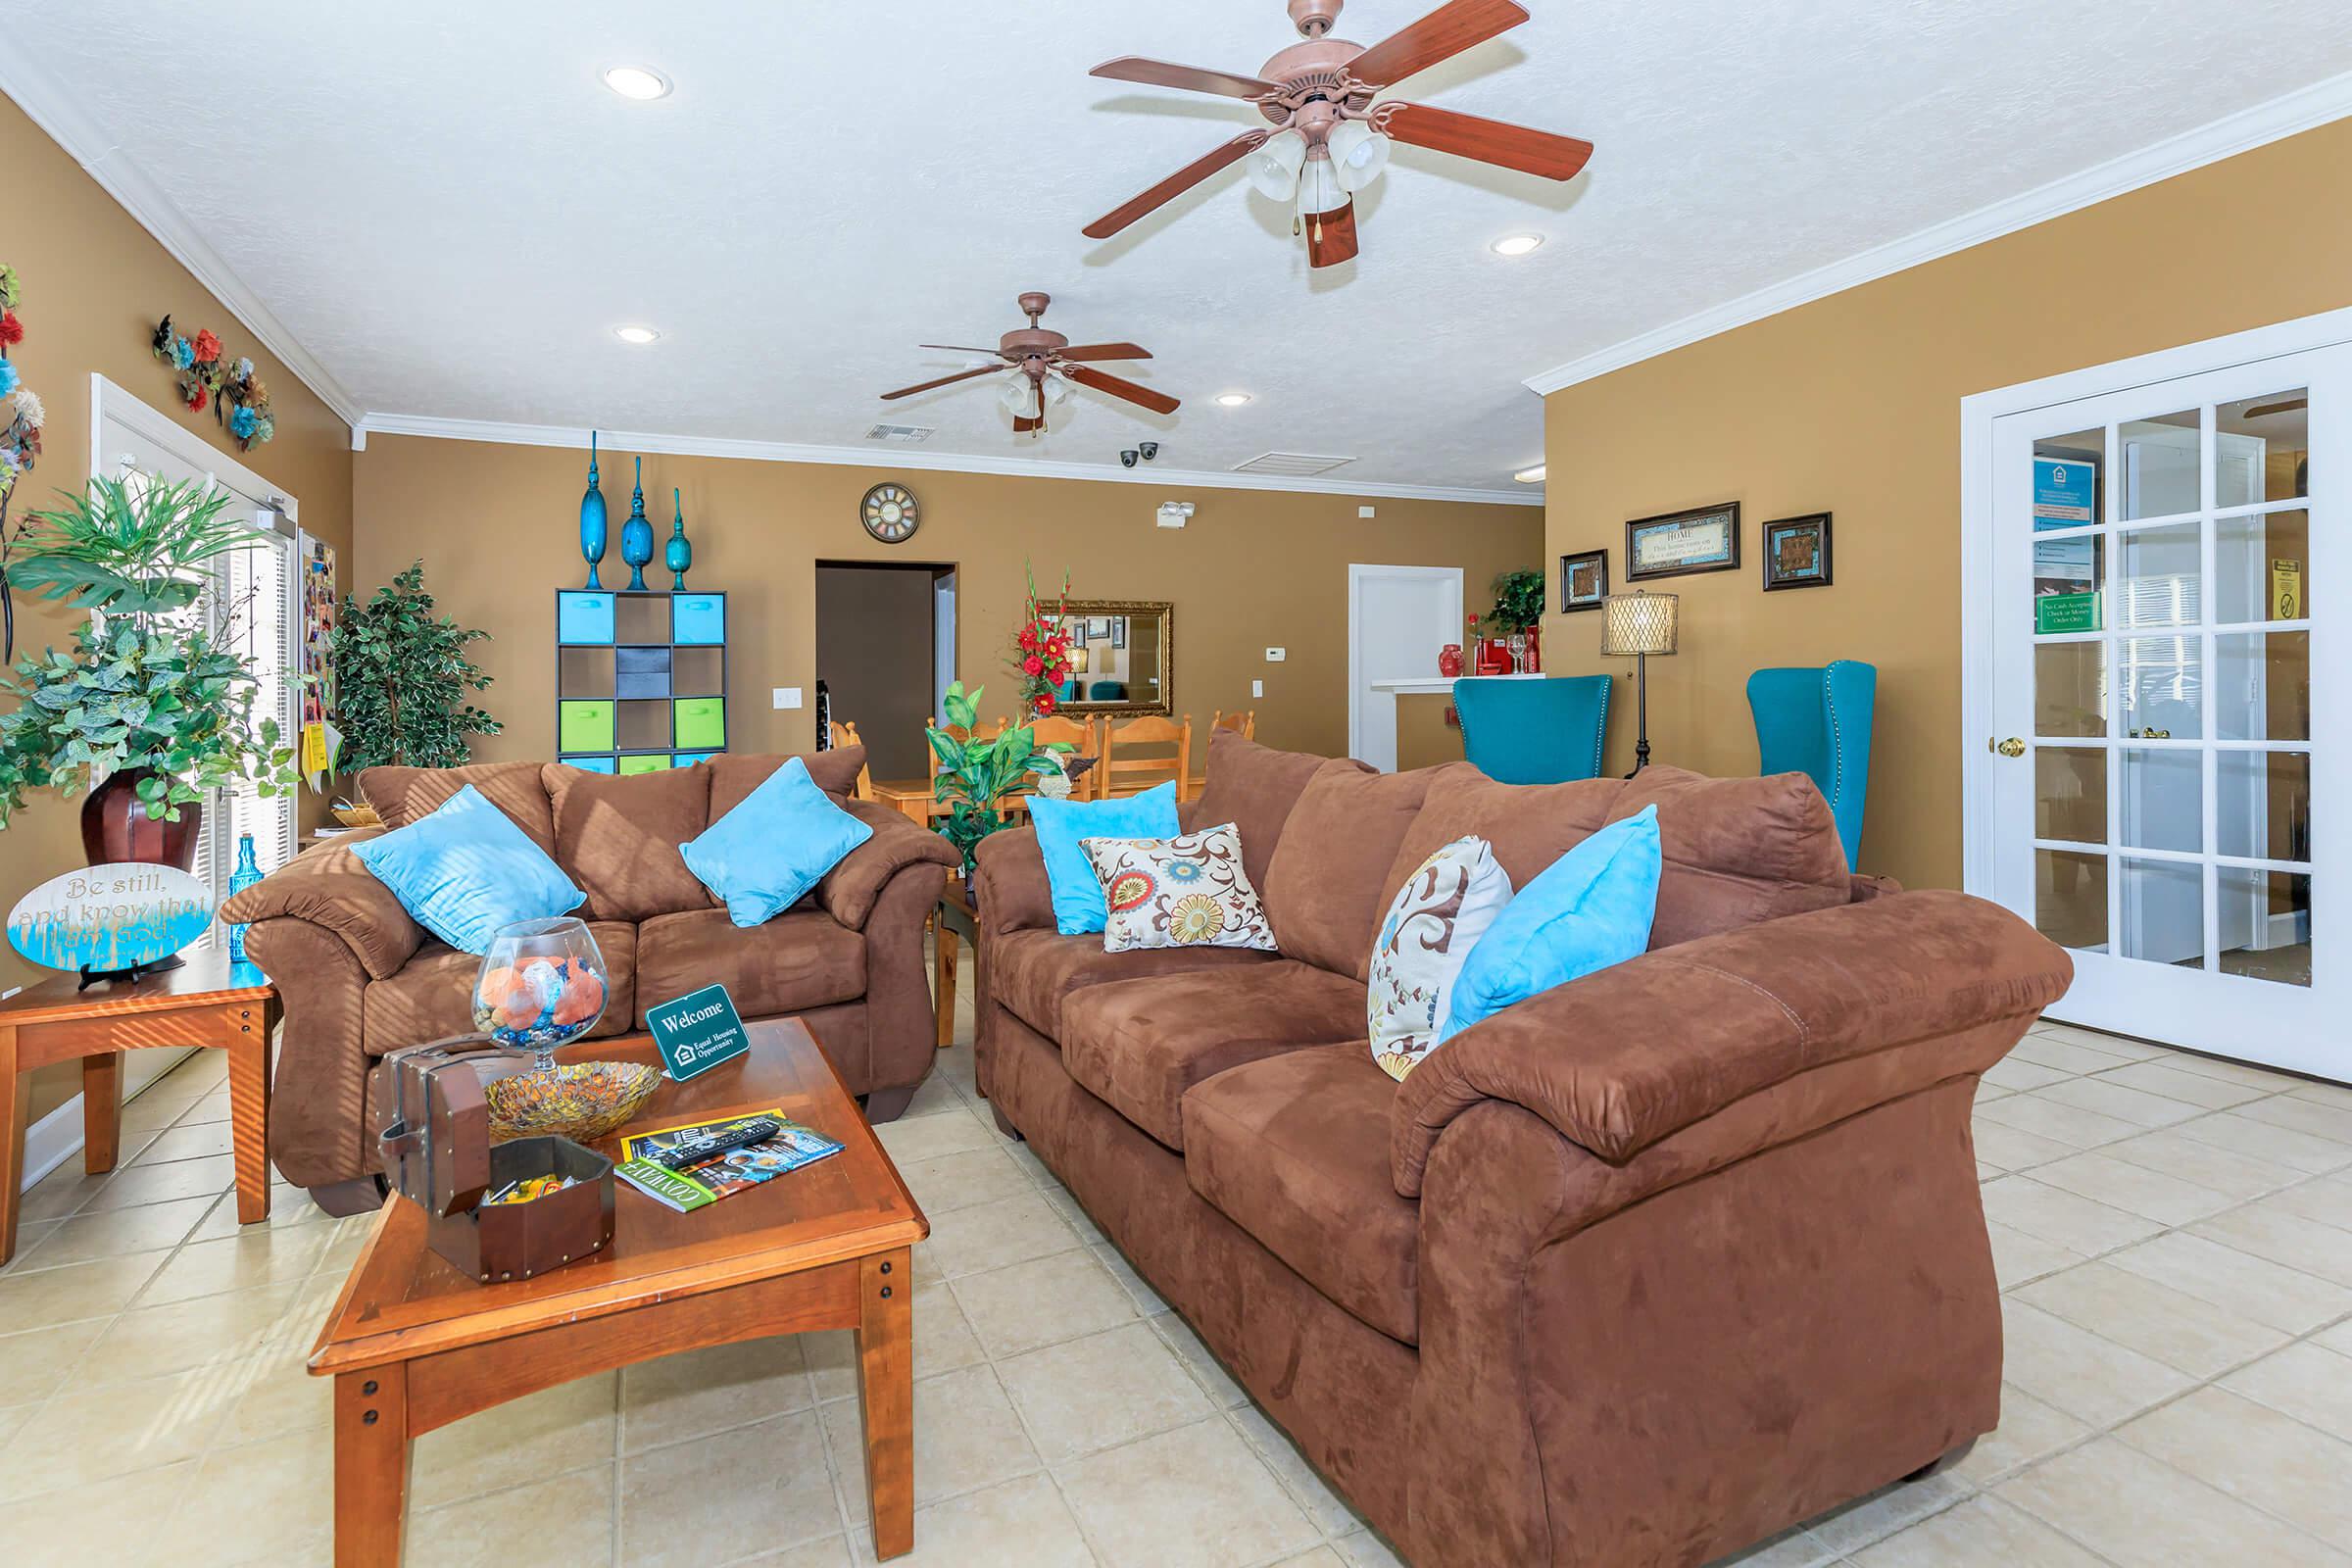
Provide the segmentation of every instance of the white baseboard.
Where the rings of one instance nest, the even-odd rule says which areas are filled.
[[[27,1190],[80,1152],[84,1146],[82,1095],[76,1093],[27,1128],[24,1158],[22,1190]],[[126,1054],[123,1092],[125,1105],[140,1092],[196,1053],[193,1048],[182,1052],[137,1051]]]
[[[2308,943],[2310,939],[2309,913],[2304,910],[2288,910],[2269,913],[2263,948],[2273,949]]]

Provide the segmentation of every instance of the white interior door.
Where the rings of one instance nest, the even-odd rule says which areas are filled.
[[[1446,645],[1464,641],[1462,573],[1458,567],[1349,564],[1349,755],[1361,759],[1396,758],[1396,705],[1392,695],[1371,690],[1374,681],[1436,676],[1440,652]]]
[[[2329,591],[2352,564],[2342,543],[2352,348],[2338,344],[2034,407],[1992,418],[1983,457],[1988,464],[1987,604],[1969,617],[1972,652],[1989,655],[1988,728],[1971,774],[1984,839],[1970,881],[2075,952],[2077,982],[2053,1013],[2094,1026],[2334,1077],[2352,1079],[2352,1033],[2341,1024],[2352,991],[2329,963],[2343,821],[2318,799],[2341,799],[2346,638]]]

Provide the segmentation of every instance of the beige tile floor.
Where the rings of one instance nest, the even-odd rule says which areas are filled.
[[[1990,1076],[1979,1107],[1979,1148],[2008,1322],[2004,1422],[1956,1471],[1865,1499],[1747,1554],[1746,1568],[2352,1563],[2352,1093],[2053,1025],[2037,1029]],[[17,1568],[167,1550],[182,1565],[327,1563],[331,1475],[325,1388],[304,1376],[301,1360],[354,1254],[363,1221],[328,1221],[284,1188],[268,1227],[237,1228],[224,1151],[227,1108],[219,1054],[204,1053],[126,1107],[123,1169],[89,1181],[71,1163],[30,1194],[19,1259],[0,1273],[0,1561]],[[958,1044],[904,1119],[881,1134],[936,1226],[916,1261],[917,1552],[908,1563],[1334,1568],[1396,1562],[1120,1258],[1027,1150],[1000,1139],[972,1091],[969,1044]],[[846,1337],[835,1334],[693,1354],[574,1383],[429,1435],[416,1454],[412,1564],[763,1564],[825,1568],[869,1561]]]

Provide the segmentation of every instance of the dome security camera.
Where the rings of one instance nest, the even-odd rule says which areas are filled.
[[[1119,457],[1123,466],[1132,469],[1137,466],[1141,455],[1137,449],[1125,449],[1120,452]]]
[[[1139,444],[1139,449],[1142,460],[1147,463],[1154,461],[1158,455],[1159,447],[1158,443],[1154,441],[1147,441]]]

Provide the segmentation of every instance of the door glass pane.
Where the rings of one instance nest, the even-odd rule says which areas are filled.
[[[2126,858],[2122,864],[2121,956],[2152,962],[2195,968],[2203,968],[2203,868],[2200,864]]]
[[[2203,848],[2202,750],[2183,748],[2127,748],[2121,756],[2120,782],[2122,801],[2120,842],[2129,847],[2200,854]]]
[[[2036,877],[2035,925],[2047,939],[2066,947],[2104,949],[2108,940],[2108,868],[2105,855],[2067,851],[2036,850],[2034,858]]]
[[[2122,702],[2121,725],[2127,737],[2201,739],[2204,699],[2201,639],[2197,634],[2127,637],[2117,642]]]
[[[2107,840],[2107,766],[2105,750],[2043,746],[2034,751],[2036,832],[2037,838],[2104,845]]]
[[[2299,509],[2225,518],[2217,521],[2214,598],[2217,623],[2228,624],[2300,618],[2309,614],[2309,513]]]
[[[2034,443],[2034,529],[2037,532],[2084,525],[2104,521],[2100,472],[2104,463],[2105,429],[2094,428],[2073,434],[2038,440]]]
[[[2124,480],[2122,518],[2128,520],[2195,512],[2203,505],[2200,478],[2200,414],[2194,410],[2144,420],[2127,421],[2119,427],[2118,436]]]
[[[2310,681],[2309,632],[2295,631],[2273,633],[2238,633],[2216,636],[2216,736],[2223,739],[2261,740],[2309,740]]]
[[[2201,615],[2200,523],[2194,521],[2119,533],[2119,564],[2112,596],[2115,624],[2119,627],[2174,627],[2198,625]]]
[[[2310,878],[2304,874],[2222,868],[2218,887],[2221,933],[2219,967],[2223,972],[2277,983],[2308,987],[2312,982],[2313,952],[2310,913]]]
[[[2299,387],[2222,406],[2217,412],[2217,429],[2223,436],[2243,438],[2233,444],[2251,454],[2261,472],[2258,494],[2243,499],[2277,501],[2308,496],[2308,393]]]
[[[2224,752],[2217,754],[2216,803],[2218,853],[2240,858],[2303,861],[2310,859],[2311,805],[2311,758],[2306,752]]]
[[[2104,630],[2100,592],[2106,543],[2102,536],[2076,536],[2034,539],[2033,590],[2034,597],[2034,630],[2037,635]]]
[[[2103,737],[2106,733],[2106,655],[2103,643],[2093,641],[2038,645],[2034,650],[2036,701],[2035,735],[2049,737]]]

